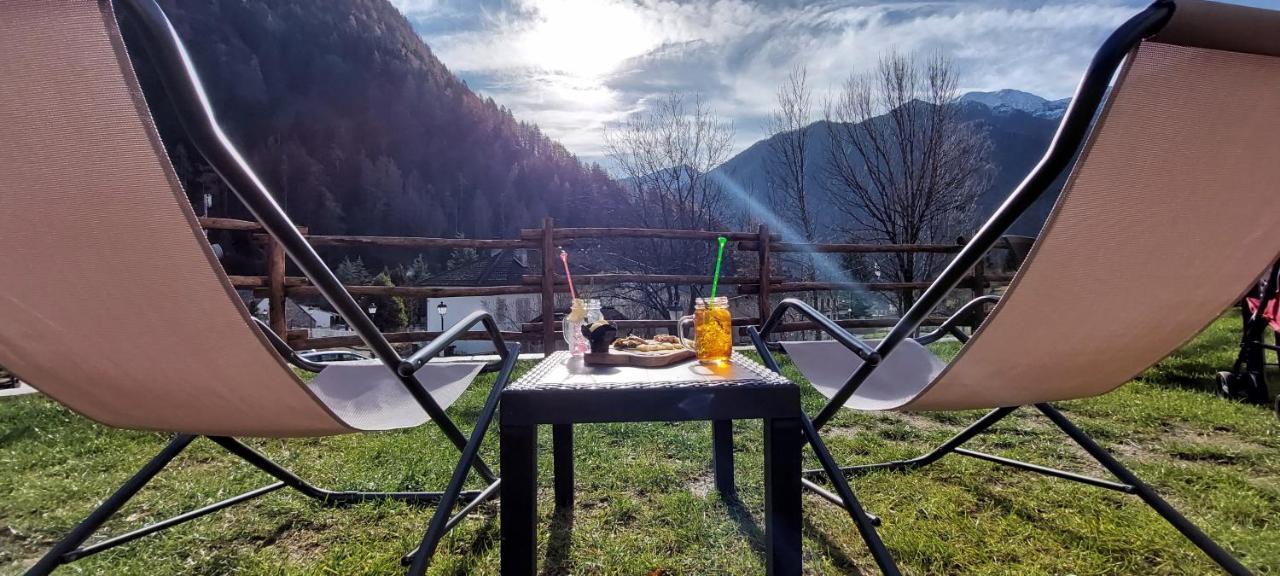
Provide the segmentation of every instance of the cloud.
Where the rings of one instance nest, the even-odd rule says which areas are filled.
[[[739,150],[764,136],[762,121],[772,108],[776,89],[794,66],[805,66],[819,102],[851,75],[869,69],[884,51],[941,52],[951,58],[961,73],[962,90],[1023,89],[1052,99],[1069,96],[1094,50],[1111,30],[1145,5],[1141,0],[933,0],[826,0],[818,2],[751,0],[490,0],[474,3],[452,0],[393,0],[441,59],[473,88],[510,108],[518,118],[532,122],[587,160],[603,159],[605,125],[624,118],[665,92],[701,93],[717,113],[735,123]]]

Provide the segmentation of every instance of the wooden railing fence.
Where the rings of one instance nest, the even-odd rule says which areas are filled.
[[[843,290],[889,291],[924,290],[930,282],[820,282],[774,277],[775,253],[920,253],[953,254],[962,249],[962,244],[896,245],[888,244],[801,244],[785,242],[762,225],[756,232],[728,232],[630,228],[557,228],[551,218],[545,218],[541,228],[522,230],[518,239],[484,239],[333,235],[312,235],[301,229],[314,247],[344,247],[515,249],[537,250],[541,256],[540,274],[523,276],[519,285],[439,287],[407,286],[346,286],[354,296],[371,295],[417,299],[528,294],[541,294],[541,319],[554,318],[555,293],[568,293],[566,278],[556,270],[558,248],[575,240],[632,238],[713,242],[724,235],[738,251],[758,254],[758,275],[721,277],[720,285],[737,287],[738,294],[756,296],[758,316],[733,320],[736,326],[755,325],[770,314],[773,294]],[[231,276],[232,285],[265,294],[269,302],[269,326],[297,349],[345,347],[361,345],[358,336],[314,337],[288,331],[285,315],[285,300],[291,296],[316,296],[320,292],[303,277],[287,276],[286,256],[281,246],[264,233],[256,222],[222,218],[200,218],[200,224],[206,229],[246,231],[265,244],[266,272],[265,276]],[[699,285],[712,283],[709,275],[605,273],[574,276],[579,285],[593,284],[597,286],[636,283]],[[522,324],[519,332],[503,333],[508,339],[554,346],[559,340],[557,322],[531,322]],[[1009,281],[1006,275],[987,274],[980,262],[962,287],[975,297]],[[620,329],[647,331],[675,327],[672,320],[623,320],[615,322]],[[893,326],[897,318],[839,319],[838,324],[850,328],[876,328]],[[424,342],[435,338],[440,332],[414,331],[387,334],[392,343]],[[792,322],[781,327],[784,332],[816,329],[812,322]],[[466,336],[475,339],[486,338],[481,331]],[[925,324],[937,324],[944,318],[935,316]]]

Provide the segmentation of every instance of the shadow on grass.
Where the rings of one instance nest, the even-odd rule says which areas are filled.
[[[766,560],[764,533],[760,526],[755,522],[750,513],[736,496],[728,495],[722,495],[722,500],[730,517],[736,524],[738,532],[746,538],[751,549],[763,564]]]
[[[497,524],[497,514],[486,514],[484,524],[478,531],[468,547],[457,556],[464,561],[450,574],[463,575],[474,573],[480,565],[482,559],[492,547],[500,542],[500,536]]]
[[[550,523],[546,554],[540,574],[544,576],[549,576],[572,573],[572,565],[570,553],[572,542],[572,529],[574,517],[573,506],[558,508],[553,514]]]
[[[811,535],[812,539],[816,541],[820,548],[819,553],[831,560],[832,564],[844,574],[853,575],[862,575],[862,571],[850,557],[844,553],[839,544],[835,541],[819,527],[811,522],[806,515],[804,522],[804,532]],[[849,527],[852,532],[856,534],[856,528],[853,523],[852,519],[848,519]]]
[[[1230,318],[1225,315],[1190,342],[1164,359],[1160,363],[1143,373],[1140,378],[1150,383],[1198,391],[1213,391],[1215,387],[1214,376],[1218,371],[1229,370],[1239,348],[1240,330],[1238,318]]]

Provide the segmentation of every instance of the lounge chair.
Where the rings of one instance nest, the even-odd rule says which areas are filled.
[[[1045,157],[880,342],[864,342],[796,299],[782,302],[759,329],[748,329],[759,351],[772,364],[768,339],[790,309],[817,320],[833,341],[779,343],[829,402],[805,427],[824,470],[808,471],[805,485],[848,510],[884,573],[899,573],[874,526],[848,486],[845,476],[872,470],[913,470],[952,452],[1137,495],[1230,574],[1248,574],[1245,567],[1180,514],[1049,403],[1106,394],[1182,346],[1241,297],[1242,292],[1280,253],[1274,222],[1280,198],[1280,12],[1193,0],[1158,1],[1115,30],[1095,55]],[[839,469],[817,434],[841,407],[872,411],[994,410],[931,453],[909,460]],[[925,319],[1031,203],[1043,193],[1079,151],[1080,158],[1029,256],[988,318],[970,339],[956,323],[993,296],[973,303],[934,332],[913,339]],[[964,449],[962,444],[1022,406],[1034,406],[1120,481],[1102,480]],[[950,333],[966,343],[950,365],[938,360],[924,345]],[[835,494],[810,481],[822,476],[834,483]],[[1119,74],[1109,97],[1103,98],[1117,69]]]
[[[518,355],[518,344],[505,344],[491,316],[475,313],[411,356],[402,359],[291,222],[220,129],[181,42],[153,0],[78,1],[12,0],[0,3],[0,191],[0,270],[23,272],[0,275],[0,362],[47,396],[108,427],[175,433],[168,445],[33,566],[28,574],[47,574],[59,566],[287,486],[328,506],[390,499],[438,506],[409,572],[421,574],[441,535],[458,520],[449,516],[454,504],[466,502],[459,516],[495,494],[500,481],[476,454]],[[175,109],[191,142],[376,356],[378,360],[326,367],[299,359],[285,343],[249,315],[213,255],[161,144],[117,27],[115,7],[128,11],[167,93],[145,96]],[[354,492],[319,489],[288,471],[235,437],[308,437],[409,428],[433,421],[462,452],[448,487],[443,492]],[[109,539],[84,546],[93,533],[200,435],[275,478],[275,483]],[[476,325],[484,325],[502,359],[494,386],[469,438],[444,413],[472,382],[483,365],[427,363],[442,350]],[[489,485],[481,491],[461,491],[472,469]],[[308,384],[300,380],[284,361],[319,374]]]

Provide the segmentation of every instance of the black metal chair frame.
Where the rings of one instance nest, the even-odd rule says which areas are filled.
[[[159,76],[167,97],[191,142],[275,241],[279,242],[295,264],[371,350],[386,365],[461,454],[447,488],[441,492],[378,492],[332,491],[312,485],[239,440],[221,436],[206,437],[226,451],[275,478],[276,482],[90,545],[83,545],[92,535],[197,438],[191,434],[179,434],[37,562],[26,574],[44,576],[58,567],[286,487],[291,488],[326,506],[341,506],[363,502],[393,500],[438,506],[418,548],[403,558],[410,574],[423,574],[432,553],[445,533],[483,502],[497,495],[501,481],[478,455],[479,448],[497,410],[500,393],[510,379],[521,346],[505,342],[493,317],[485,312],[474,312],[409,357],[401,357],[287,216],[221,128],[182,41],[155,0],[113,0],[133,19],[145,52]],[[415,378],[417,371],[476,326],[483,325],[500,357],[496,367],[498,374],[471,435],[467,437]],[[317,373],[325,366],[302,359],[264,324],[258,326],[280,356],[301,369]],[[488,483],[482,490],[463,491],[462,486],[473,469]],[[454,505],[465,503],[457,513],[451,516]]]
[[[867,513],[849,486],[847,477],[877,470],[910,470],[930,464],[948,454],[954,453],[1138,496],[1231,575],[1251,574],[1246,568],[1047,402],[1033,406],[1120,481],[1114,482],[962,448],[965,443],[1020,407],[1003,407],[993,410],[931,452],[912,459],[841,468],[827,449],[818,432],[897,345],[917,332],[929,315],[995,245],[1016,219],[1051,186],[1080,148],[1101,105],[1110,81],[1126,57],[1142,40],[1162,30],[1176,8],[1173,1],[1158,0],[1114,31],[1093,58],[1043,159],[939,275],[882,341],[874,346],[858,338],[804,302],[793,299],[782,300],[762,326],[747,328],[754,345],[770,370],[780,371],[770,349],[778,347],[767,340],[792,310],[816,322],[820,329],[864,360],[815,418],[803,417],[805,435],[823,468],[804,472],[803,486],[848,511],[881,571],[889,576],[901,573],[876,531],[879,519]],[[934,331],[914,339],[927,345],[950,333],[964,343],[969,338],[958,326],[978,307],[997,299],[986,295],[967,304]],[[837,490],[834,494],[812,481],[825,476]]]

